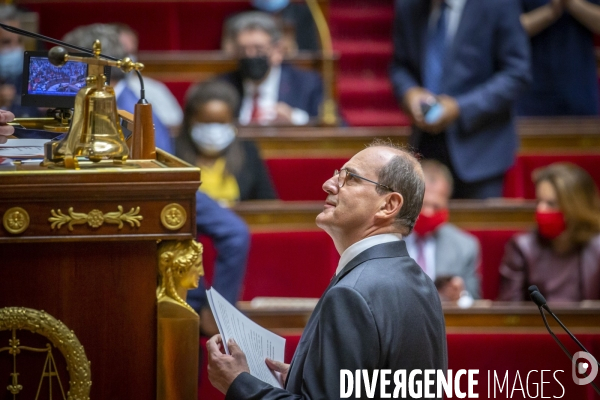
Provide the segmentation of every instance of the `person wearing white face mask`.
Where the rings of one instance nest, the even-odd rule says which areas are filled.
[[[202,185],[199,189],[223,205],[230,206],[239,200],[273,199],[277,197],[267,170],[253,142],[236,140],[235,117],[240,101],[237,91],[228,82],[218,81],[210,81],[195,85],[187,92],[182,129],[176,143],[176,155],[202,169]]]

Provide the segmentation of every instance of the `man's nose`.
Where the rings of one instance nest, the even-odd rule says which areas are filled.
[[[323,189],[326,193],[331,194],[337,194],[337,193],[339,189],[338,182],[338,176],[334,176],[326,180],[322,186]]]

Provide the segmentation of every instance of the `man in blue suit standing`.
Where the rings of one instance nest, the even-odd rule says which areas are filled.
[[[501,196],[504,172],[513,164],[518,144],[513,114],[513,103],[530,81],[530,56],[528,38],[519,21],[521,9],[518,0],[395,0],[394,57],[391,69],[391,78],[396,96],[412,119],[414,128],[411,142],[425,157],[439,160],[451,169],[456,183],[455,198],[484,198]]]
[[[266,125],[273,123],[283,124],[304,125],[317,116],[323,96],[322,82],[320,76],[313,72],[301,70],[283,62],[283,49],[280,42],[283,33],[278,23],[271,15],[261,12],[248,12],[236,16],[228,25],[227,35],[231,38],[239,64],[239,69],[221,78],[233,84],[239,92],[242,98],[239,114],[239,121],[241,125],[254,124]]]

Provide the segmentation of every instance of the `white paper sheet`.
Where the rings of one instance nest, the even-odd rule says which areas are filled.
[[[242,350],[246,356],[251,375],[281,389],[278,376],[274,375],[265,363],[265,358],[283,362],[285,347],[285,339],[269,331],[252,321],[220,295],[215,289],[211,288],[207,292],[209,303],[225,345],[226,354],[230,354],[226,344],[228,339],[233,338]]]
[[[43,139],[8,139],[6,143],[0,145],[0,157],[11,158],[41,158],[44,154],[44,143],[49,140]]]

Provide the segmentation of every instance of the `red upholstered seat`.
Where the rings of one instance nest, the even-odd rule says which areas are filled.
[[[255,297],[265,296],[278,297],[309,297],[316,298],[320,297],[327,286],[336,269],[339,257],[332,242],[326,233],[319,231],[309,231],[307,232],[279,232],[257,233],[252,234],[250,251],[245,279],[243,284],[241,300],[251,300]],[[203,260],[207,284],[211,284],[214,273],[215,250],[209,238],[201,236],[199,240],[204,246]]]
[[[289,201],[294,200],[325,200],[326,195],[322,188],[322,184],[333,175],[335,169],[340,169],[348,160],[348,158],[294,158],[292,159],[269,159],[265,160],[280,199]]]
[[[505,175],[504,192],[504,197],[519,197],[529,199],[535,199],[535,188],[532,182],[531,177],[532,172],[537,168],[543,167],[556,162],[570,162],[579,166],[587,171],[592,177],[598,186],[600,185],[600,154],[546,154],[532,155],[528,154],[526,155],[519,155],[515,164]]]
[[[184,107],[185,103],[185,95],[189,87],[195,82],[183,81],[165,81],[164,83],[168,88],[177,100],[182,108]]]
[[[130,2],[104,1],[100,3],[96,2],[69,2],[68,5],[61,1],[51,2],[20,2],[28,9],[39,13],[39,33],[55,38],[61,39],[65,33],[79,26],[95,23],[126,23],[139,33],[139,50],[218,50],[220,46],[223,20],[238,12],[250,9],[250,2],[241,0],[237,1],[223,1],[208,2],[172,1]]]
[[[481,246],[481,263],[480,267],[481,281],[481,288],[482,298],[486,299],[495,300],[498,295],[500,280],[499,268],[504,252],[505,246],[508,241],[519,230],[469,230],[470,233],[477,237]]]
[[[327,286],[336,269],[339,256],[327,234],[321,231],[314,232],[253,233],[246,276],[243,289],[242,300],[250,300],[257,296],[294,297],[320,297]]]
[[[321,231],[306,231],[302,232],[269,232],[253,233],[246,275],[242,291],[242,300],[251,300],[255,297],[265,296],[284,297],[319,297],[327,286],[337,266],[339,256],[327,234]],[[468,231],[479,239],[482,251],[480,270],[482,278],[482,297],[486,299],[497,299],[500,277],[498,269],[503,255],[506,242],[519,230],[470,230]],[[200,240],[204,245],[204,265],[207,282],[212,282],[215,254],[212,244],[207,238],[201,236]]]

